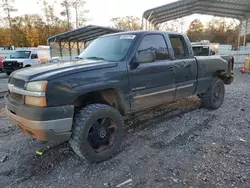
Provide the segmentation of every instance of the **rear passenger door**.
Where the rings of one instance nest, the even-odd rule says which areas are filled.
[[[163,35],[159,34],[148,34],[143,37],[137,50],[136,49],[136,53],[139,53],[143,51],[153,51],[156,56],[156,61],[147,63],[141,63],[137,68],[128,70],[130,91],[131,91],[133,97],[132,106],[132,110],[138,110],[144,108],[151,107],[169,101],[173,100],[175,93],[175,78],[174,74],[173,61],[171,61],[165,39]]]
[[[181,35],[170,34],[169,37],[174,53],[174,59],[173,57],[174,62],[175,72],[176,95],[175,99],[177,99],[189,96],[193,94],[194,93],[197,80],[197,65],[196,61],[194,57],[190,55],[187,44],[185,38]]]

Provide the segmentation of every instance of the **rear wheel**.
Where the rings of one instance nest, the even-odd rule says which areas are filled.
[[[124,134],[124,124],[123,119],[119,112],[115,109],[107,105],[101,104],[92,104],[76,112],[74,119],[73,126],[72,136],[69,142],[73,150],[79,157],[84,158],[91,162],[100,162],[106,160],[111,157],[117,152],[121,145]]]
[[[209,88],[205,94],[200,95],[201,101],[201,105],[204,107],[208,109],[215,110],[219,108],[220,108],[224,101],[225,89],[225,87],[223,81],[219,78],[213,78],[213,79],[210,84]]]

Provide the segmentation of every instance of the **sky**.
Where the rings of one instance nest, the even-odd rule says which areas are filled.
[[[169,3],[176,1],[177,0],[84,0],[87,2],[86,7],[89,11],[87,16],[89,20],[88,20],[87,24],[92,24],[104,26],[110,26],[110,19],[114,17],[131,16],[136,16],[141,18],[144,11],[149,9]],[[41,13],[41,7],[37,4],[37,0],[16,0],[15,4],[18,9],[16,15],[27,14],[32,14]],[[199,18],[205,24],[213,18],[212,16],[195,15],[184,18],[185,22],[184,28],[187,28],[191,21],[195,19],[195,18]],[[58,5],[54,8],[56,13],[59,15],[61,7]],[[48,0],[51,1],[53,0]]]

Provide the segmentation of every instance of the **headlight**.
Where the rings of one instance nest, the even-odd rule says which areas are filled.
[[[47,81],[34,81],[36,82],[31,82],[27,84],[26,90],[30,91],[39,92],[44,92],[46,91]]]
[[[31,93],[28,94],[27,92],[25,95],[25,104],[33,106],[45,107],[46,106],[46,102],[45,93],[48,81],[36,81],[35,82],[31,82],[27,84],[26,91]]]

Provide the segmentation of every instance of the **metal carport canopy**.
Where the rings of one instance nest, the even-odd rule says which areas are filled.
[[[122,30],[108,27],[104,27],[93,25],[89,25],[84,27],[83,27],[70,31],[65,32],[48,38],[48,43],[59,42],[87,42],[95,39],[103,35],[108,34],[124,31]]]
[[[90,25],[83,27],[73,30],[65,32],[62,33],[48,38],[48,43],[50,47],[50,57],[59,56],[62,58],[65,58],[65,52],[72,60],[72,56],[76,55],[74,49],[78,50],[76,51],[77,55],[81,54],[80,53],[80,49],[84,48],[85,50],[85,43],[90,42],[99,37],[108,34],[110,34],[125,31],[123,30],[109,27],[105,27],[94,25]],[[76,43],[76,47],[75,49],[75,45]],[[59,51],[59,55],[58,54]]]
[[[242,21],[250,18],[250,0],[180,0],[175,2],[158,7],[151,9],[147,10],[143,13],[143,17],[149,22],[155,26],[158,24],[164,23],[168,21],[187,16],[197,13],[200,14],[212,15],[222,17],[228,17],[237,19]]]

